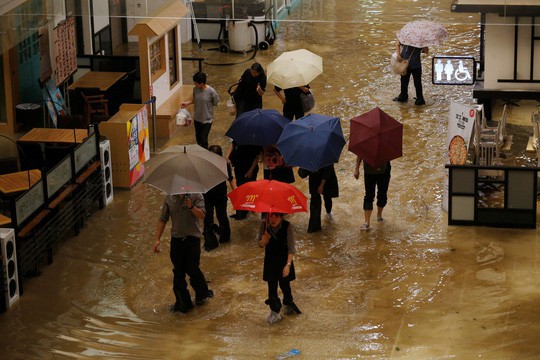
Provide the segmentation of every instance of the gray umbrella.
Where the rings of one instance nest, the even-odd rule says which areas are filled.
[[[164,150],[144,164],[145,168],[145,173],[144,182],[149,184],[169,194],[192,193],[204,193],[224,181],[228,179],[227,164],[225,158],[205,149],[198,145],[174,145]]]

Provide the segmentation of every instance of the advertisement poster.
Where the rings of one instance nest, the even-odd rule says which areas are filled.
[[[476,105],[468,105],[452,102],[450,106],[448,124],[446,147],[446,164],[451,164],[462,165],[466,164],[469,148],[472,138],[474,123],[478,113]],[[443,202],[442,206],[445,211],[448,211],[449,177],[448,169],[445,169],[445,174],[443,198]]]
[[[57,120],[59,115],[66,116],[66,104],[64,99],[60,91],[53,80],[49,79],[48,81],[44,83],[42,90],[43,101],[45,102],[45,106],[47,107],[50,118],[54,127],[57,127]]]
[[[150,157],[148,118],[148,113],[146,107],[143,107],[127,124],[129,160],[129,168],[130,186],[133,186],[144,174],[144,164]]]
[[[127,123],[128,129],[128,140],[129,162],[129,166],[130,172],[138,165],[139,161],[139,152],[138,129],[138,122],[136,117]]]
[[[138,136],[139,140],[139,160],[142,165],[145,162],[150,159],[149,133],[148,112],[147,107],[144,107],[137,115],[139,132]]]

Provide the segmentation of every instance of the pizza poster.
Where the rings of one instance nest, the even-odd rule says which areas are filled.
[[[447,138],[445,149],[446,151],[446,164],[451,164],[462,165],[466,164],[469,147],[472,137],[474,127],[474,123],[477,116],[477,105],[469,105],[451,102],[449,112]],[[448,207],[449,179],[449,171],[445,168],[445,176],[443,198],[443,209],[447,211]]]

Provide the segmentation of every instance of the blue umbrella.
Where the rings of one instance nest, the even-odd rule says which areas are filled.
[[[263,110],[259,109],[255,109],[241,114],[235,119],[225,134],[241,145],[252,145],[265,146],[275,144],[282,133],[284,126],[291,121],[280,114],[277,110],[267,109]]]
[[[287,164],[300,167],[313,172],[325,166],[338,162],[342,150],[345,144],[345,140],[343,134],[339,117],[335,117],[316,114],[310,114],[286,125],[277,143],[277,146]]]

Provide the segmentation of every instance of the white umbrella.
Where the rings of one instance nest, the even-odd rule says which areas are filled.
[[[205,149],[198,145],[174,145],[166,149],[145,163],[145,173],[144,182],[149,184],[169,194],[190,193],[204,193],[224,181],[228,179],[227,164],[225,158]]]
[[[410,22],[405,25],[396,33],[397,37],[401,44],[420,48],[438,45],[442,42],[447,39],[449,35],[446,29],[440,24],[436,22],[425,20],[416,21]]]
[[[323,72],[323,61],[321,57],[305,49],[301,49],[283,53],[268,65],[267,70],[267,81],[283,89],[304,86],[310,82]]]

